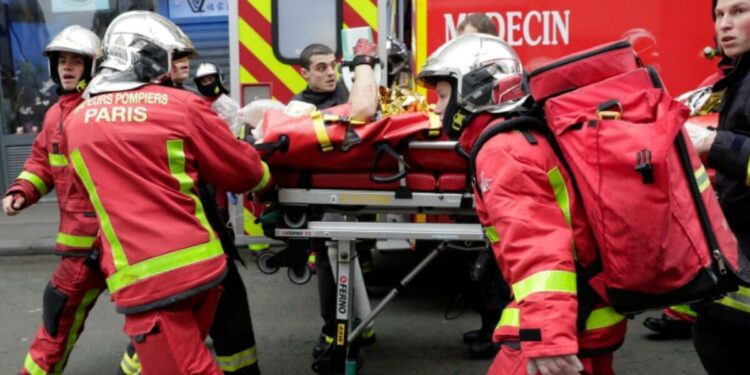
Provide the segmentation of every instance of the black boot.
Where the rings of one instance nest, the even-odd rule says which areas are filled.
[[[482,329],[470,331],[463,333],[463,342],[466,344],[471,344],[475,342],[486,341],[491,340],[491,332],[487,332],[486,330]]]
[[[691,329],[692,323],[672,318],[671,318],[663,314],[661,318],[656,318],[650,317],[644,320],[643,325],[656,333],[657,333],[660,338],[667,339],[685,339],[691,337]]]
[[[495,357],[500,349],[500,345],[495,343],[490,340],[484,341],[478,341],[470,343],[468,349],[470,358],[475,359],[490,359]]]

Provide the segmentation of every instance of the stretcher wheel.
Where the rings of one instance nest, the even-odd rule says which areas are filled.
[[[283,217],[284,223],[287,228],[294,229],[298,229],[302,228],[306,225],[307,221],[307,214],[303,211],[301,212],[292,213],[288,212],[284,213]]]
[[[279,266],[270,264],[275,254],[268,252],[264,252],[258,256],[257,263],[258,268],[262,273],[267,274],[274,274],[279,270]]]
[[[288,277],[291,282],[298,285],[303,285],[310,281],[312,274],[309,268],[305,265],[298,270],[295,270],[296,267],[288,267]]]

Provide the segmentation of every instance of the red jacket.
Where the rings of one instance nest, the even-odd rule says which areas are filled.
[[[482,192],[482,199],[475,193],[476,208],[503,275],[513,291],[514,301],[505,308],[494,335],[495,342],[519,341],[524,356],[528,358],[574,354],[589,356],[613,351],[623,342],[626,325],[625,318],[603,303],[599,303],[589,317],[582,332],[577,329],[579,287],[576,280],[576,261],[585,267],[596,259],[596,245],[587,224],[585,213],[577,200],[569,178],[550,145],[541,134],[533,134],[539,144],[530,144],[521,132],[510,132],[496,135],[483,146],[476,159],[476,169],[478,185]],[[603,296],[603,285],[593,285]],[[474,141],[462,139],[465,148]],[[476,137],[477,132],[467,132],[466,137]]]
[[[72,184],[72,175],[67,171],[68,165],[66,147],[63,141],[63,122],[68,116],[82,101],[80,93],[64,94],[46,113],[42,130],[37,136],[33,144],[31,153],[24,165],[22,173],[10,186],[4,195],[19,194],[26,198],[24,208],[33,204],[54,188],[56,190],[60,212],[60,223],[55,246],[56,251],[69,255],[87,255],[96,237],[98,226],[93,207],[84,193],[75,189]]]
[[[102,94],[87,100],[66,120],[66,137],[69,143],[70,160],[77,176],[75,183],[86,189],[100,219],[103,246],[102,265],[110,292],[120,313],[134,313],[169,304],[219,284],[225,272],[225,260],[218,237],[211,228],[199,200],[195,184],[199,180],[233,192],[262,189],[269,180],[269,171],[252,146],[235,139],[226,126],[200,97],[182,90],[154,85],[148,85],[132,91]]]

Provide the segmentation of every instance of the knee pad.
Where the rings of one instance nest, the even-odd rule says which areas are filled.
[[[46,330],[52,337],[56,337],[60,318],[63,310],[68,301],[69,297],[62,292],[54,288],[51,283],[48,283],[45,289],[43,297],[43,323]]]

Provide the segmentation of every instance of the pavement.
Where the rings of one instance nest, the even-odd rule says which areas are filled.
[[[378,343],[366,349],[364,374],[483,374],[490,365],[490,360],[474,361],[468,359],[465,346],[460,342],[461,332],[476,328],[480,318],[474,312],[468,311],[455,320],[445,319],[446,310],[454,296],[448,292],[444,273],[427,270],[395,300],[377,320]],[[0,214],[0,288],[3,293],[0,315],[7,324],[0,325],[0,368],[17,369],[24,357],[31,339],[41,319],[41,305],[44,286],[58,261],[57,256],[44,255],[52,253],[59,219],[56,202],[36,204],[13,218]],[[248,268],[240,268],[251,303],[261,366],[265,374],[312,374],[310,352],[319,332],[319,322],[316,280],[302,286],[293,285],[287,279],[285,270],[273,275],[260,274],[255,264],[255,257],[243,252]],[[690,340],[660,340],[643,327],[642,320],[650,316],[658,316],[661,312],[655,311],[640,315],[630,322],[626,342],[616,354],[615,367],[618,374],[642,374],[661,373],[695,375],[703,372]],[[85,323],[87,327],[66,370],[72,374],[100,374],[102,369],[115,369],[127,340],[120,331],[122,316],[116,313],[105,295]],[[388,256],[376,259],[382,271],[392,276],[386,285],[393,285],[406,271],[398,268],[408,263]],[[383,296],[370,295],[374,306]]]
[[[6,216],[0,212],[0,256],[38,255],[49,254],[53,252],[59,221],[59,214],[57,202],[40,202],[22,211],[17,216]]]

